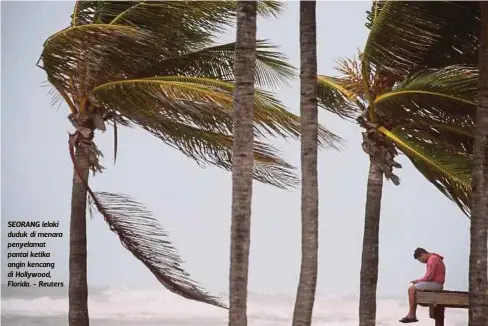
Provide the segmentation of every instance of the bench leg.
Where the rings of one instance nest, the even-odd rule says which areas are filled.
[[[444,326],[444,319],[445,307],[437,306],[435,306],[434,308],[433,306],[431,318],[433,317],[435,321],[435,326]]]

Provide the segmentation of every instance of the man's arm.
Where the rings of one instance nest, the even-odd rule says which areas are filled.
[[[421,279],[417,280],[419,282],[428,282],[433,280],[435,273],[436,268],[438,263],[439,258],[436,256],[431,256],[428,261],[427,264],[427,270],[425,274]]]

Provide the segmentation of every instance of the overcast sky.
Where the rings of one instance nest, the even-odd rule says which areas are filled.
[[[68,131],[73,131],[67,119],[68,106],[52,107],[48,87],[41,87],[47,76],[35,65],[46,37],[69,25],[73,2],[13,2],[1,1],[2,89],[1,136],[2,142],[2,268],[5,264],[6,222],[10,220],[59,220],[66,237],[49,243],[56,266],[55,277],[59,280],[67,280],[68,240],[72,171],[68,150]],[[120,130],[117,165],[113,166],[113,135],[111,131],[96,134],[97,143],[106,156],[102,161],[107,170],[90,181],[94,190],[128,193],[151,209],[171,235],[171,239],[186,262],[185,266],[195,280],[211,291],[227,291],[230,231],[231,174],[215,168],[202,169],[191,160],[140,130]],[[422,276],[425,266],[413,260],[412,254],[417,245],[444,255],[448,270],[446,289],[467,290],[468,277],[469,221],[456,206],[441,194],[418,173],[405,157],[399,159],[404,166],[399,172],[402,183],[398,188],[386,181],[383,194],[380,241],[379,295],[403,295],[410,280]],[[319,157],[320,240],[318,292],[326,294],[358,294],[365,196],[368,161],[360,146],[360,128],[321,112],[320,121],[347,140],[347,147],[342,151],[321,151]],[[298,280],[300,257],[300,190],[284,191],[256,183],[254,187],[249,289],[255,292],[295,292]],[[91,285],[116,287],[125,286],[145,288],[160,285],[146,268],[121,246],[117,238],[98,215],[88,221],[88,278]],[[354,56],[366,41],[365,14],[371,2],[319,2],[317,6],[319,74],[334,74],[334,59]],[[299,65],[298,2],[289,2],[285,13],[277,20],[258,20],[258,37],[272,39],[295,65]],[[299,83],[296,79],[289,87],[278,90],[276,95],[295,113],[299,112]],[[299,167],[299,142],[277,142],[289,161]],[[235,31],[230,31],[219,40],[225,42],[233,40]],[[1,281],[5,284],[5,268]]]

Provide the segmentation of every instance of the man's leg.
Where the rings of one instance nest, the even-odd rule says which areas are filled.
[[[417,289],[415,285],[411,285],[408,290],[409,308],[409,312],[407,316],[407,317],[412,318],[416,318],[416,314],[417,306],[415,298],[416,291]]]
[[[432,282],[420,282],[418,283],[410,286],[408,290],[409,306],[409,312],[406,318],[411,319],[416,319],[417,304],[416,301],[416,291],[421,290],[425,290],[442,291],[443,289],[443,285],[438,283]]]
[[[416,307],[417,307],[416,303],[415,296],[417,289],[415,285],[411,285],[408,290],[409,311],[407,315],[401,319],[400,318],[400,322],[405,323],[411,323],[416,322],[418,321],[416,317]]]

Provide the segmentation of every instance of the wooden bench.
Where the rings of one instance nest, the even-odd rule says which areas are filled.
[[[467,309],[469,304],[469,297],[468,292],[452,291],[426,291],[428,290],[421,291],[417,290],[416,293],[416,301],[418,305],[425,307],[429,307],[429,317],[435,320],[435,326],[444,326],[444,316],[445,308],[456,308]]]

